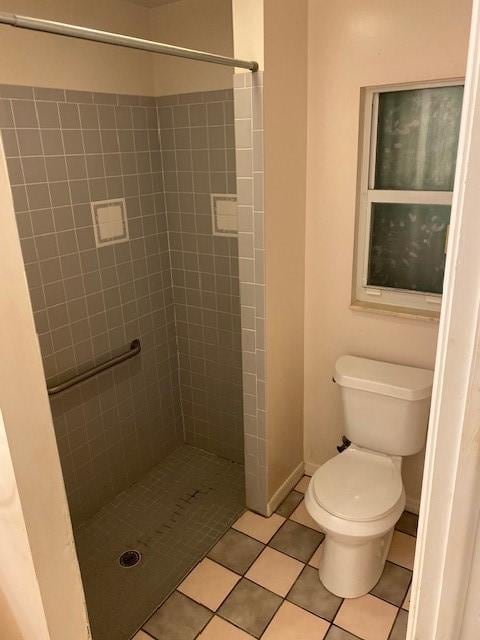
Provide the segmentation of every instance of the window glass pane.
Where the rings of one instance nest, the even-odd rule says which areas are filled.
[[[375,189],[431,190],[452,191],[453,187],[463,93],[463,86],[452,86],[379,93],[379,102],[375,176]]]
[[[381,203],[372,204],[368,274],[367,285],[441,294],[443,287],[446,236],[450,217],[450,206],[440,205]]]

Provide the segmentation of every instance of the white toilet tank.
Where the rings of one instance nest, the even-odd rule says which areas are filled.
[[[412,455],[421,450],[425,442],[428,420],[433,377],[431,370],[399,365],[346,355],[341,357],[336,361],[334,378],[341,390],[344,413],[345,434],[355,445],[391,455],[405,456]]]

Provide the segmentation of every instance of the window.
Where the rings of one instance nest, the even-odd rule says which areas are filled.
[[[463,85],[458,82],[449,83],[368,89],[363,94],[363,135],[360,156],[356,256],[354,283],[354,303],[385,308],[397,307],[426,315],[436,315],[440,309],[453,187],[463,94]]]

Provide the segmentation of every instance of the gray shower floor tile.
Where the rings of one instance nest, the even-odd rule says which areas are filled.
[[[174,588],[185,574],[196,564],[223,534],[244,509],[244,473],[242,465],[221,458],[185,444],[168,456],[137,483],[119,495],[92,518],[78,527],[75,532],[76,544],[94,640],[128,640]],[[134,568],[122,568],[118,562],[119,554],[128,549],[138,550],[142,555],[142,562]]]

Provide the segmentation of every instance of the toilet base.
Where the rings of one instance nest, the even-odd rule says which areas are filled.
[[[379,580],[383,571],[393,535],[393,527],[383,536],[352,544],[350,539],[348,545],[340,538],[327,534],[323,545],[324,547],[319,566],[319,578],[327,590],[336,595],[343,598],[356,598],[367,594],[376,584]]]

